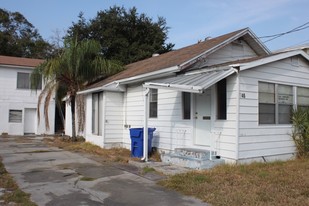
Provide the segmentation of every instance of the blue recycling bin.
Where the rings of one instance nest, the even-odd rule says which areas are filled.
[[[144,140],[144,128],[132,128],[130,129],[131,147],[131,156],[134,157],[142,157],[143,155],[143,150],[144,144],[143,146]],[[152,146],[153,132],[157,129],[155,128],[148,128],[148,153],[152,152],[151,151]]]

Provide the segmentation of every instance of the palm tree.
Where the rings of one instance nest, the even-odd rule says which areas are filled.
[[[101,54],[101,47],[98,41],[92,40],[88,40],[78,41],[76,37],[68,38],[64,41],[64,47],[58,56],[49,59],[34,69],[31,75],[31,80],[32,88],[37,88],[41,81],[42,76],[45,83],[45,85],[38,99],[38,117],[40,117],[40,106],[44,98],[44,106],[45,126],[49,130],[48,111],[49,103],[51,99],[56,92],[61,90],[64,91],[71,105],[72,119],[72,137],[73,141],[76,141],[76,131],[75,124],[76,120],[75,115],[75,105],[78,91],[82,90],[87,84],[94,81],[99,78],[103,78],[119,71],[123,68],[116,62],[104,59]]]

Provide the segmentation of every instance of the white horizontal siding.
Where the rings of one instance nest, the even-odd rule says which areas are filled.
[[[124,103],[124,109],[123,113],[124,125],[128,125],[128,127],[133,128],[139,128],[143,127],[144,113],[144,101],[143,88],[140,84],[140,86],[133,85],[135,86],[129,86],[124,96],[123,105]],[[131,144],[129,128],[122,127],[123,135],[123,139],[124,145],[129,145]]]
[[[124,125],[123,120],[123,93],[115,92],[104,92],[104,102],[105,106],[103,110],[104,110],[104,118],[105,116],[104,125],[104,144],[117,143],[122,143],[123,137],[123,129]]]
[[[177,91],[160,89],[158,91],[158,118],[149,118],[149,125],[157,128],[153,141],[153,145],[161,149],[170,150],[181,147],[192,147],[193,137],[192,124],[192,120],[182,120],[182,93]]]
[[[225,120],[216,120],[212,123],[214,123],[213,128],[214,137],[217,141],[216,146],[216,151],[217,149],[219,155],[226,159],[235,159],[236,141],[236,132],[235,128],[236,124],[236,111],[237,99],[237,95],[234,94],[237,89],[236,81],[236,77],[237,76],[233,75],[227,78],[227,119]],[[216,111],[216,101],[214,101],[214,108]]]
[[[202,65],[206,66],[218,64],[225,62],[247,58],[257,56],[257,55],[245,41],[241,40],[237,43],[232,43],[227,45],[219,50],[208,56],[207,57],[207,61]]]
[[[289,58],[283,60],[258,67],[240,73],[240,93],[245,95],[245,98],[240,98],[240,120],[239,143],[239,158],[244,160],[247,159],[253,159],[268,156],[280,157],[280,155],[293,154],[295,151],[294,143],[290,135],[292,131],[291,125],[259,125],[258,120],[258,82],[263,81],[289,85],[301,86],[305,86],[309,87],[309,65],[305,63],[301,58],[299,61],[301,66],[295,66],[291,64],[291,59]]]

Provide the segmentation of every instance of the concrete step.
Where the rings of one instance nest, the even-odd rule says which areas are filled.
[[[209,169],[215,166],[220,164],[224,164],[224,160],[219,157],[213,155],[211,161],[210,158],[210,151],[190,148],[178,148],[173,151],[169,153],[163,153],[161,154],[161,158],[162,162],[168,163],[184,167],[196,169]]]
[[[177,148],[172,152],[176,155],[179,156],[190,157],[200,159],[209,159],[210,155],[210,151],[208,150],[204,150],[192,148]]]

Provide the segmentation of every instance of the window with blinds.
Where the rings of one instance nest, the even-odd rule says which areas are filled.
[[[22,110],[9,110],[9,122],[12,123],[22,123]]]

